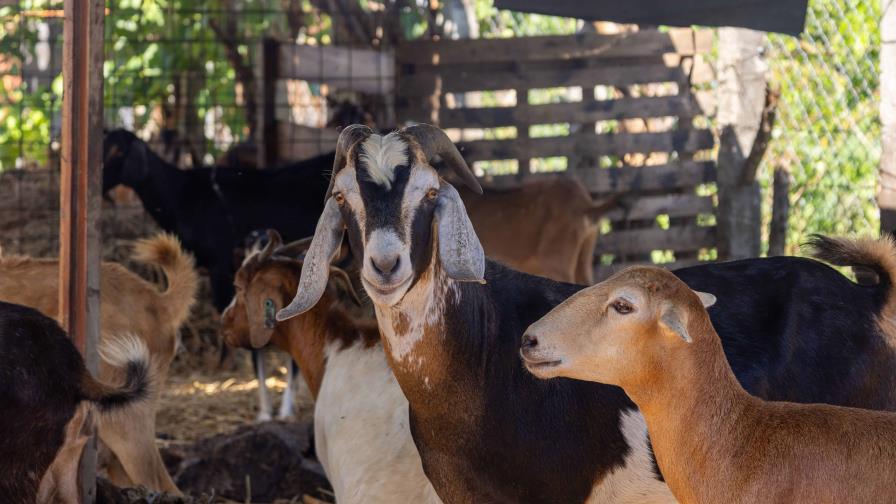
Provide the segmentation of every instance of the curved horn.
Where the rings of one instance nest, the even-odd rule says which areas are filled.
[[[293,258],[297,258],[305,254],[310,246],[313,239],[313,236],[290,242],[279,247],[273,252],[277,255]]]
[[[354,124],[344,128],[341,132],[338,138],[335,153],[333,169],[331,175],[330,184],[326,194],[325,199],[330,197],[332,190],[334,181],[339,171],[344,168],[347,162],[347,153],[354,144],[365,139],[370,136],[373,132],[369,127],[359,124]]]
[[[259,257],[260,260],[265,260],[270,258],[276,248],[282,245],[282,238],[280,234],[274,229],[268,229],[267,232],[268,242],[262,251],[260,252]]]
[[[473,172],[469,167],[454,144],[440,128],[427,124],[422,123],[404,128],[401,133],[415,139],[420,146],[427,159],[431,161],[436,155],[440,156],[445,164],[457,174],[467,187],[478,194],[482,195],[483,191]]]

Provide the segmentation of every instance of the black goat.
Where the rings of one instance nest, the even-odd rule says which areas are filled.
[[[57,479],[50,484],[56,488],[46,488],[47,482],[42,480],[53,463],[65,481],[77,474],[78,449],[65,468],[59,467],[59,459],[54,462],[63,447],[77,442],[69,437],[67,424],[74,418],[81,404],[85,403],[99,415],[120,414],[122,408],[148,398],[151,392],[152,375],[147,347],[137,338],[124,337],[108,346],[103,354],[109,361],[126,369],[126,383],[117,389],[95,380],[86,369],[81,356],[68,337],[55,321],[28,307],[0,301],[0,409],[3,413],[0,417],[0,502],[9,503],[35,502],[39,487],[44,498],[52,495],[69,503],[60,495],[73,487]]]
[[[234,251],[242,246],[245,238],[252,230],[274,228],[287,240],[295,240],[312,235],[321,212],[328,184],[327,176],[333,164],[334,157],[332,153],[273,169],[264,170],[236,167],[204,167],[182,170],[164,161],[130,131],[115,130],[107,133],[104,144],[103,194],[120,184],[133,188],[146,209],[162,229],[177,235],[185,247],[194,254],[198,266],[206,268],[210,275],[215,307],[222,312],[233,297]]]
[[[353,254],[361,263],[363,284],[374,306],[388,361],[409,403],[409,424],[426,473],[443,502],[612,503],[675,502],[652,460],[644,419],[618,387],[565,379],[539,380],[526,371],[519,358],[520,339],[527,327],[583,287],[519,273],[487,260],[457,192],[430,164],[439,155],[463,183],[476,192],[479,183],[445,133],[430,125],[416,125],[382,137],[361,126],[346,128],[338,140],[332,190],[306,256],[295,300],[276,314],[281,321],[312,308],[327,288],[328,265],[347,233]],[[896,249],[888,242],[872,247],[844,247],[823,239],[816,242],[822,257],[837,264],[863,267],[879,277],[875,285],[857,285],[819,261],[788,257],[705,265],[674,272],[691,287],[719,297],[710,314],[735,373],[746,389],[762,397],[800,402],[816,402],[896,410],[896,355],[892,346],[896,305]]]

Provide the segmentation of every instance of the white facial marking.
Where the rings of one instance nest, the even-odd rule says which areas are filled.
[[[374,134],[369,136],[362,144],[359,159],[365,166],[371,181],[389,190],[394,180],[394,170],[396,166],[407,164],[407,155],[408,147],[405,142],[397,133],[393,132],[383,136]]]
[[[400,301],[409,286],[414,271],[411,266],[409,245],[402,242],[393,229],[389,228],[380,228],[372,231],[365,245],[365,259],[362,269],[362,282],[374,303],[382,304],[391,306]],[[390,274],[388,284],[384,284],[381,275],[376,271],[374,261],[382,259],[389,261],[397,257],[398,265],[395,271]]]
[[[366,348],[358,343],[343,349],[339,344],[330,344],[326,349],[326,369],[315,406],[314,419],[316,452],[334,489],[338,503],[367,503],[408,502],[429,504],[441,502],[423,472],[421,459],[411,436],[408,418],[408,403],[388,365],[381,344]]]
[[[653,464],[650,456],[646,423],[641,413],[636,410],[625,410],[620,413],[620,428],[630,451],[624,461],[624,465],[615,469],[604,477],[599,484],[595,485],[586,503],[602,503],[611,502],[621,504],[673,504],[677,502],[666,484],[656,478]]]

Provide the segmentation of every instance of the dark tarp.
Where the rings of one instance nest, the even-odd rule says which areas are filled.
[[[743,27],[763,31],[798,35],[803,31],[808,0],[495,0],[496,7],[509,10],[577,18],[593,21],[607,21],[645,25],[692,26],[690,25]]]

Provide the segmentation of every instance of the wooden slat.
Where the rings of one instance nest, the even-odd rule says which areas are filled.
[[[655,250],[692,251],[715,246],[716,240],[716,227],[680,226],[664,230],[656,228],[614,231],[599,238],[596,249],[596,254],[610,254],[623,255],[648,253]]]
[[[630,191],[641,192],[690,188],[704,183],[715,182],[717,175],[715,164],[709,161],[703,162],[688,161],[654,166],[580,170],[577,174],[588,189],[593,193],[610,193]]]
[[[622,262],[609,265],[597,265],[594,269],[594,277],[595,281],[601,281],[618,272],[630,266],[645,265],[661,267],[673,271],[683,268],[705,264],[711,264],[711,261],[701,261],[694,259],[686,259],[669,263],[655,264],[647,262]]]
[[[277,76],[282,79],[298,79],[327,84],[339,89],[348,89],[377,94],[387,94],[393,92],[395,85],[395,71],[394,56],[393,52],[332,46],[314,46],[286,43],[280,43]]]
[[[441,109],[439,115],[439,126],[443,128],[486,128],[532,124],[565,123],[589,123],[607,120],[677,116],[691,117],[702,114],[692,95],[675,95],[673,96],[626,98],[585,102],[555,103],[529,106],[528,112],[524,114],[515,107],[501,107]]]
[[[606,85],[611,86],[668,82],[687,82],[687,75],[678,67],[670,67],[659,63],[633,66],[627,65],[607,65],[590,68],[550,68],[531,70],[521,68],[507,71],[497,71],[484,66],[458,68],[442,73],[420,73],[403,75],[397,85],[398,105],[403,108],[416,104],[420,97],[430,95],[435,88],[436,79],[441,79],[441,92],[462,92],[513,89],[524,87],[531,89],[555,87],[586,86]]]
[[[680,217],[691,217],[701,214],[714,212],[713,197],[691,194],[669,194],[658,196],[645,196],[629,202],[623,207],[617,208],[607,213],[606,217],[612,221],[629,220],[641,220],[652,219],[659,215],[667,215],[671,218]]]
[[[708,52],[712,49],[712,32],[708,30],[695,30],[684,28],[660,32],[652,29],[633,33],[614,35],[583,33],[572,35],[524,37],[501,39],[419,41],[406,42],[398,46],[395,59],[401,64],[428,65],[439,65],[465,63],[473,61],[488,62],[585,58],[616,58],[650,56],[666,53],[689,55]]]
[[[712,148],[714,144],[714,138],[710,130],[679,130],[670,132],[654,133],[625,133],[594,135],[583,135],[560,137],[534,138],[528,140],[531,157],[546,157],[572,155],[622,155],[628,153],[673,152],[692,152]],[[520,157],[520,150],[514,138],[509,140],[485,140],[462,142],[457,144],[467,162],[487,160],[515,159]]]
[[[297,161],[334,151],[339,134],[335,129],[327,128],[316,128],[284,122],[278,122],[277,129],[280,157],[280,161]]]

